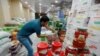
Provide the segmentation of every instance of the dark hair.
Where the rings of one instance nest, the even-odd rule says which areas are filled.
[[[42,16],[40,20],[40,22],[45,22],[49,21],[49,18],[46,16]]]

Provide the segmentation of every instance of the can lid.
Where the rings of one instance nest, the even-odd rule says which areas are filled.
[[[83,26],[78,27],[80,26],[76,27],[80,30],[87,30],[87,27],[81,27]]]
[[[56,47],[61,47],[62,46],[61,42],[57,41],[55,41],[51,44]]]
[[[40,48],[45,49],[43,48],[48,48],[48,44],[45,42],[41,42],[39,43],[38,43],[37,47]]]

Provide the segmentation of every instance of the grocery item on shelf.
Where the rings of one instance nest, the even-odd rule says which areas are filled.
[[[52,48],[51,48],[53,56],[58,56],[56,55],[61,56],[65,56],[65,54],[63,50],[62,49],[62,43],[59,41],[53,41],[52,44]]]
[[[9,38],[10,35],[12,35],[8,32],[4,31],[0,31],[0,45],[2,45],[10,41]]]
[[[9,49],[9,53],[12,55],[10,56],[14,56],[17,55],[22,46],[18,40],[17,39],[17,35],[18,31],[19,30],[15,29],[11,32],[11,36],[9,37],[11,40],[10,44],[11,42],[11,47]]]
[[[52,45],[50,49],[49,46],[49,44],[45,42],[41,42],[37,44],[37,52],[35,52],[34,56],[65,56],[65,53],[62,49],[62,43],[58,41],[53,41],[51,45]]]
[[[77,48],[71,47],[73,46],[68,46],[67,48],[66,46],[65,55],[66,56],[77,56],[78,53]]]
[[[41,33],[41,41],[44,41],[49,42],[53,40],[55,40],[56,36],[54,35],[56,34],[51,31],[46,29],[47,28],[42,28]]]
[[[58,38],[60,42],[64,42],[65,37],[66,33],[66,31],[64,30],[58,30]]]
[[[84,48],[86,44],[86,39],[88,36],[88,34],[87,29],[78,28],[77,32],[76,30],[74,36],[75,37],[73,41],[73,46],[77,48]]]
[[[8,52],[10,45],[11,47],[10,42],[9,36],[12,35],[8,32],[2,31],[0,31],[0,55],[4,56],[8,54],[9,50]],[[5,50],[6,50],[6,51],[5,52]]]
[[[36,56],[48,56],[48,43],[44,42],[41,42],[37,44],[37,52],[33,55]]]

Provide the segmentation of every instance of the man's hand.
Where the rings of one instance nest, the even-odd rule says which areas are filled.
[[[41,35],[37,35],[38,38],[40,38],[44,36],[45,37],[47,37],[47,35],[45,34]]]
[[[40,35],[37,35],[38,38],[40,38]]]
[[[46,27],[45,25],[46,29],[53,31],[51,32],[55,32],[55,30],[51,28],[47,25]]]

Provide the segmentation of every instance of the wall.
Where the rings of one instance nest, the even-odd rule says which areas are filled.
[[[11,18],[19,17],[20,18],[24,18],[24,14],[22,4],[20,1],[21,0],[9,0],[10,6],[10,8]]]
[[[30,17],[29,12],[30,12],[28,8],[27,7],[23,7],[24,15],[24,16],[26,19],[27,21]]]
[[[34,13],[32,11],[30,11],[30,9],[28,7],[26,8],[23,7],[24,5],[21,2],[20,0],[0,0],[0,26],[3,26],[6,23],[12,22],[12,19],[11,18],[16,18],[17,16],[18,18],[26,18],[26,20],[30,20],[33,19],[35,16],[34,16]],[[26,5],[25,6],[26,6]]]
[[[33,12],[31,12],[31,19],[35,19],[35,13]]]
[[[5,24],[6,22],[10,22],[11,17],[10,16],[9,4],[8,0],[2,0],[2,6],[4,17]]]
[[[1,3],[1,0],[0,1],[0,26],[2,26],[3,22],[3,15]]]
[[[0,5],[1,3],[0,8],[1,14],[0,12],[2,20],[3,23],[10,22],[11,19],[10,14],[9,10],[10,12],[9,8],[9,4],[8,0],[0,0],[1,1]],[[2,25],[3,25],[3,24],[2,23]]]
[[[24,18],[26,18],[26,20],[30,20],[35,19],[35,13],[28,8],[27,7],[23,7],[24,14]]]

